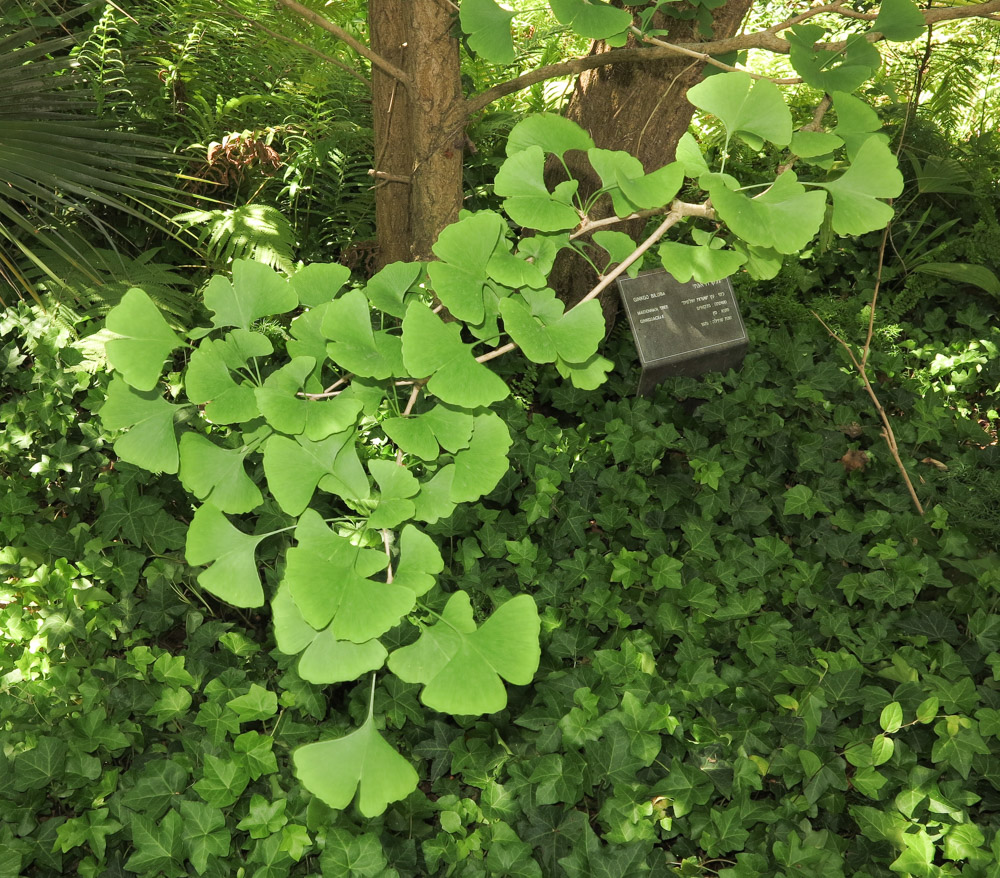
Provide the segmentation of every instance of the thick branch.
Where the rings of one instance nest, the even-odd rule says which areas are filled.
[[[347,32],[324,17],[293,0],[278,0],[279,3],[292,11],[303,19],[335,36],[375,66],[391,77],[402,83],[408,88],[412,87],[412,80],[406,73],[372,51]]]
[[[241,13],[222,0],[214,1],[229,14],[247,22],[257,29],[277,40],[293,46],[343,70],[360,82],[369,90],[371,90],[371,82],[347,64],[310,46],[276,32],[257,21]]]

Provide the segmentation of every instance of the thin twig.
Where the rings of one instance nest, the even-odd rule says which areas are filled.
[[[415,404],[424,386],[424,383],[415,383],[412,388],[409,399],[401,417],[408,418],[412,413]],[[403,466],[403,452],[401,448],[397,448],[396,465]]]
[[[392,537],[391,532],[386,528],[382,528],[381,533],[382,539],[386,554],[389,561],[386,570],[386,584],[392,584],[393,580],[393,573],[391,561],[392,557],[391,553]]]

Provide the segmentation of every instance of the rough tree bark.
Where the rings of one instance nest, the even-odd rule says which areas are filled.
[[[674,160],[677,142],[688,128],[695,109],[684,99],[688,89],[702,79],[705,64],[679,54],[674,58],[641,64],[620,64],[598,67],[580,74],[566,114],[590,133],[599,148],[625,150],[639,158],[648,173]],[[569,254],[556,263],[550,282],[565,302],[572,303],[583,297],[598,282],[594,272],[582,259]],[[752,4],[752,0],[731,0],[713,13],[713,40],[726,39],[736,34]],[[667,42],[689,44],[698,42],[697,23],[658,16],[657,27],[668,28]],[[574,175],[581,180],[580,192],[585,198],[601,186],[584,157],[569,153],[567,163]],[[609,327],[617,310],[618,294],[612,286],[601,298]],[[637,238],[645,223],[640,220],[614,227]],[[609,199],[591,214],[595,218],[612,213]],[[590,54],[599,54],[610,50],[604,42],[596,42]],[[553,176],[562,170],[552,168]]]
[[[379,69],[373,69],[373,110],[376,151],[375,177],[376,185],[377,266],[394,261],[431,258],[431,247],[441,229],[457,219],[462,200],[462,159],[467,113],[461,88],[459,44],[453,36],[454,14],[449,5],[435,0],[369,0],[369,21],[372,49],[404,71],[409,78],[406,85]]]

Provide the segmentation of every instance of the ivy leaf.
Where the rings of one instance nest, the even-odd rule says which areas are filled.
[[[569,119],[553,113],[541,113],[528,116],[513,127],[508,137],[506,152],[508,157],[536,145],[546,153],[552,153],[561,157],[569,150],[587,150],[595,146],[593,139],[581,126]]]
[[[107,357],[112,366],[120,372],[128,384],[140,391],[151,391],[157,385],[166,357],[175,349],[185,343],[169,327],[160,311],[145,292],[137,288],[131,288],[122,298],[119,304],[107,314],[106,328],[120,337],[105,342]]]
[[[347,499],[366,499],[370,492],[368,478],[361,466],[354,441],[355,432],[353,428],[314,442],[300,435],[294,439],[277,435],[270,438],[265,446],[263,463],[269,489],[283,511],[294,516],[300,515],[308,505],[317,487]]]
[[[377,309],[398,318],[404,317],[406,312],[405,297],[420,276],[423,268],[421,263],[398,262],[387,265],[370,279],[364,291],[369,300]]]
[[[889,735],[898,731],[902,725],[903,713],[900,703],[893,701],[881,711],[879,722],[881,729]]]
[[[438,547],[430,537],[410,524],[403,528],[400,539],[400,559],[394,577],[394,584],[411,589],[419,597],[434,587],[435,575],[443,571],[444,563]]]
[[[107,398],[100,411],[101,422],[109,430],[128,429],[127,433],[114,441],[115,453],[123,460],[153,472],[177,473],[179,463],[178,443],[174,426],[174,414],[181,406],[170,405],[158,391],[137,391],[116,376],[109,385]]]
[[[736,234],[749,244],[770,248],[785,254],[797,252],[805,247],[820,229],[826,213],[826,195],[819,191],[806,191],[792,171],[786,171],[762,194],[752,199],[739,192],[732,191],[720,181],[709,185],[712,203],[719,215]]]
[[[783,496],[784,502],[783,511],[785,515],[800,514],[810,519],[818,513],[823,512],[831,515],[832,512],[808,486],[800,484],[786,490]]]
[[[495,178],[494,189],[496,194],[504,197],[503,207],[509,216],[519,225],[545,232],[553,232],[574,229],[582,219],[571,201],[577,187],[560,184],[555,193],[549,191],[544,180],[545,154],[541,146],[532,145],[510,155],[501,166]]]
[[[478,54],[490,62],[498,64],[511,64],[515,58],[515,53],[511,30],[511,24],[514,14],[503,9],[492,0],[465,0],[460,7],[460,21],[463,32],[468,35],[469,46]]]
[[[594,40],[602,40],[625,32],[632,25],[632,15],[627,11],[615,8],[599,0],[549,0],[552,11],[558,20],[582,36]]]
[[[260,412],[268,423],[275,429],[285,434],[298,434],[304,431],[311,405],[309,401],[296,395],[303,387],[304,383],[315,367],[316,361],[307,355],[294,358],[268,376],[263,385],[255,390],[255,399]]]
[[[389,658],[389,668],[405,682],[425,684],[420,699],[431,708],[453,714],[486,714],[501,711],[507,705],[507,694],[501,678],[519,686],[530,683],[538,666],[540,655],[538,640],[540,625],[536,604],[530,595],[518,595],[499,607],[481,627],[476,627],[468,594],[462,590],[452,595],[435,625],[425,628],[417,641],[392,653]]]
[[[222,341],[205,339],[192,354],[185,375],[185,388],[190,401],[197,404],[206,404],[204,417],[212,423],[223,425],[243,423],[259,416],[253,385],[246,382],[237,383],[232,376],[224,354],[226,347]]]
[[[182,435],[180,442],[180,479],[185,488],[201,500],[210,500],[212,504],[223,512],[237,514],[250,512],[263,502],[263,496],[244,470],[245,449],[223,449],[199,434],[188,432]]]
[[[170,810],[163,818],[156,822],[142,814],[131,815],[128,822],[131,830],[134,851],[125,864],[124,869],[135,872],[155,872],[171,868],[182,859],[183,822],[180,813]]]
[[[765,140],[780,146],[789,145],[792,135],[792,116],[777,86],[766,80],[755,80],[748,74],[741,72],[728,72],[707,78],[687,91],[687,98],[694,106],[717,117],[726,128],[728,139],[738,135],[756,148]]]
[[[850,93],[854,91],[875,74],[883,62],[878,48],[867,41],[865,34],[855,34],[848,38],[844,48],[835,53],[821,48],[814,48],[826,33],[825,28],[815,25],[801,24],[787,30],[785,35],[790,45],[789,59],[796,72],[810,85],[824,92],[831,93],[836,91]],[[840,64],[832,63],[839,58]]]
[[[246,816],[237,824],[237,828],[249,832],[251,838],[259,839],[267,837],[279,831],[288,822],[284,812],[287,805],[287,799],[279,798],[272,802],[268,802],[266,798],[259,794],[254,794],[251,798]]]
[[[347,807],[357,794],[359,811],[366,817],[375,817],[384,812],[389,803],[403,799],[416,789],[418,777],[412,766],[384,740],[375,728],[371,702],[367,719],[359,729],[342,738],[314,743],[300,747],[293,752],[293,761],[297,776],[306,788],[332,808],[341,810]]]
[[[454,461],[455,467],[449,499],[455,502],[470,502],[478,499],[494,489],[509,467],[507,453],[512,443],[509,431],[504,421],[493,412],[489,411],[475,416],[473,432],[469,448],[456,454]]]
[[[248,693],[230,700],[227,705],[239,718],[241,723],[258,721],[269,719],[277,713],[278,707],[277,694],[253,682]]]
[[[882,228],[889,222],[894,212],[892,207],[878,200],[880,198],[894,198],[900,195],[903,189],[903,178],[894,155],[887,145],[879,138],[871,137],[862,144],[849,168],[837,180],[819,185],[828,190],[833,198],[833,210],[832,223],[834,231],[842,235],[859,235]]]
[[[249,330],[253,322],[262,318],[286,313],[298,306],[298,300],[291,285],[266,264],[250,260],[234,260],[232,268],[232,283],[220,275],[214,276],[206,288],[204,298],[206,307],[215,313],[211,323],[217,328],[231,326]]]
[[[200,876],[207,871],[210,858],[225,858],[229,854],[231,840],[222,811],[201,802],[185,799],[180,802],[180,812],[183,818],[183,832],[184,846],[189,859]]]
[[[351,290],[327,306],[322,325],[322,332],[332,341],[326,346],[330,358],[342,368],[357,375],[381,380],[390,377],[397,369],[399,361],[398,339],[380,332],[377,337],[372,328],[370,306],[367,298],[361,290]]]
[[[368,462],[369,471],[379,486],[380,494],[378,505],[369,517],[369,527],[375,529],[394,528],[414,515],[414,502],[410,499],[419,492],[419,482],[405,467],[398,465],[393,461],[375,459]]]
[[[911,0],[882,0],[877,17],[872,27],[874,31],[881,32],[887,40],[899,42],[910,42],[922,36],[926,30],[926,24],[924,18],[919,9]]]
[[[484,288],[488,281],[487,266],[505,228],[505,223],[500,215],[491,211],[481,211],[448,226],[442,230],[431,250],[442,261],[429,263],[427,267],[428,276],[435,293],[453,316],[473,324],[481,323],[485,316],[483,297]]]
[[[483,364],[476,362],[471,346],[461,342],[461,328],[455,323],[446,324],[423,303],[412,303],[403,321],[403,360],[409,374],[416,378],[430,377],[426,388],[445,402],[468,408],[489,405],[509,395],[509,389],[502,379]]]
[[[398,623],[399,619],[413,608],[416,596],[411,589],[394,584],[376,582],[368,577],[384,569],[388,562],[385,554],[376,550],[353,545],[350,541],[333,533],[314,510],[307,510],[299,521],[295,534],[297,545],[288,551],[285,577],[293,599],[306,621],[316,629],[325,628],[332,620],[338,637],[357,643],[363,643],[382,634]]]
[[[291,278],[291,287],[299,302],[306,307],[313,308],[333,300],[343,286],[350,278],[351,271],[348,267],[337,263],[316,262],[305,266],[297,271]]]
[[[207,804],[215,808],[226,808],[237,801],[249,783],[250,779],[248,772],[239,762],[207,754],[204,759],[202,778],[192,785],[193,790],[198,793]]]
[[[730,276],[746,261],[747,257],[737,252],[714,248],[708,245],[694,246],[668,241],[659,246],[658,253],[663,266],[679,283],[685,283],[693,279],[701,283],[711,283]]]
[[[268,535],[248,535],[234,527],[217,507],[207,502],[196,511],[188,530],[185,553],[187,561],[194,566],[211,565],[196,578],[205,589],[234,606],[248,608],[261,606],[265,601],[254,553],[257,547]]]

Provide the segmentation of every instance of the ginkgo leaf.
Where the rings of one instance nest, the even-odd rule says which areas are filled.
[[[489,405],[509,395],[509,389],[502,379],[483,364],[476,362],[471,346],[461,342],[461,328],[455,323],[445,323],[423,303],[412,303],[403,322],[403,360],[409,374],[417,378],[430,377],[426,388],[445,402],[468,408]]]
[[[563,305],[550,288],[538,291],[525,290],[520,296],[511,296],[501,301],[500,310],[505,329],[530,360],[541,363],[554,362],[558,356],[569,362],[582,362],[594,354],[605,333],[605,325],[599,303],[595,300],[588,301],[563,314]]]
[[[456,501],[451,499],[451,492],[456,468],[452,463],[440,469],[431,479],[422,483],[420,492],[415,499],[415,509],[414,516],[416,520],[432,524],[451,515],[456,506]]]
[[[429,280],[437,296],[453,316],[473,324],[481,323],[484,318],[483,292],[488,280],[486,268],[505,228],[505,223],[500,215],[491,211],[481,211],[448,226],[442,230],[431,250],[441,261],[428,264],[427,269]]]
[[[474,416],[470,411],[445,404],[437,404],[427,411],[421,414],[420,418],[430,426],[439,444],[445,449],[453,453],[468,447],[472,435],[474,424]]]
[[[874,31],[881,32],[887,40],[900,42],[908,42],[918,39],[926,32],[927,26],[920,9],[910,0],[882,0],[877,17],[872,27]]]
[[[306,648],[316,637],[318,631],[306,621],[294,600],[287,580],[283,580],[279,585],[271,602],[272,623],[277,649],[288,655],[296,655]]]
[[[566,181],[572,185],[559,184],[555,192],[550,192],[544,182],[545,154],[541,146],[532,145],[510,155],[501,166],[494,180],[494,190],[497,195],[504,196],[503,208],[511,218],[520,225],[546,232],[555,232],[575,228],[581,221],[580,214],[573,205],[572,198],[576,190],[576,181]]]
[[[382,813],[390,802],[403,799],[416,789],[418,777],[412,766],[384,740],[375,728],[371,704],[367,719],[359,729],[339,739],[317,742],[297,748],[292,754],[297,777],[307,789],[332,808],[340,810],[346,808],[358,793],[358,809],[366,817],[375,817]]]
[[[236,383],[224,356],[224,346],[222,342],[205,339],[192,354],[184,378],[188,399],[195,404],[205,404],[205,417],[209,422],[222,425],[242,423],[259,416],[254,386],[247,382]]]
[[[820,191],[808,191],[798,182],[795,173],[789,170],[784,173],[763,193],[752,199],[741,193],[732,191],[722,183],[709,186],[713,207],[735,234],[750,244],[771,248],[785,254],[796,252],[804,248],[820,229],[826,212],[826,195]]]
[[[419,416],[389,418],[381,423],[381,427],[389,438],[405,453],[415,455],[426,461],[434,460],[439,456],[440,448],[437,440],[429,423],[423,418]]]
[[[460,10],[460,21],[463,32],[468,36],[469,47],[487,60],[497,64],[510,64],[516,59],[511,30],[511,21],[515,13],[503,9],[493,0],[463,0]]]
[[[398,465],[393,461],[374,459],[368,462],[369,471],[379,485],[380,493],[378,505],[369,517],[369,527],[376,529],[393,528],[413,516],[415,507],[411,498],[419,492],[419,482],[405,467]]]
[[[763,139],[783,147],[790,142],[792,134],[792,116],[777,86],[766,80],[754,80],[749,74],[741,72],[728,72],[706,78],[687,92],[687,98],[694,106],[717,117],[725,126],[728,137],[741,136],[756,147]]]
[[[291,285],[271,268],[260,262],[248,260],[234,260],[232,268],[232,283],[221,275],[214,276],[206,288],[204,296],[205,306],[215,313],[211,323],[216,327],[234,326],[249,330],[252,323],[260,318],[286,313],[298,306],[298,300]]]
[[[849,168],[836,180],[820,185],[831,193],[833,204],[832,227],[840,235],[861,235],[884,227],[894,215],[893,207],[877,199],[884,198],[894,198],[900,195],[903,189],[903,177],[899,170],[897,161],[890,148],[879,137],[870,137],[861,146]]]
[[[351,541],[332,532],[315,510],[307,510],[300,519],[294,535],[298,544],[288,551],[285,575],[293,599],[306,621],[316,629],[322,629],[333,621],[338,637],[357,643],[363,643],[379,636],[397,624],[400,618],[413,608],[416,596],[412,590],[402,586],[371,580],[370,576],[384,569],[388,562],[386,554],[373,549],[353,545]]]
[[[297,672],[304,680],[317,685],[324,685],[355,680],[363,674],[382,668],[389,653],[376,638],[360,643],[337,639],[334,633],[335,626],[331,625],[317,633],[302,653],[297,666]]]
[[[185,488],[201,500],[210,500],[211,504],[226,513],[237,514],[250,512],[263,502],[261,492],[246,473],[244,466],[246,450],[222,448],[200,434],[188,432],[182,435],[180,442],[180,479]]]
[[[660,244],[658,252],[663,266],[678,282],[685,283],[693,279],[701,283],[711,283],[732,275],[746,260],[746,256],[737,252],[712,248],[706,245],[694,246],[671,241]]]
[[[552,153],[561,157],[569,150],[587,150],[595,146],[593,139],[581,126],[569,119],[553,113],[531,114],[511,128],[506,147],[506,155],[510,156],[534,146],[538,146],[546,153]]]
[[[299,302],[306,307],[312,308],[334,299],[342,287],[350,279],[351,271],[348,267],[337,263],[315,262],[298,269],[291,279],[291,286]]]
[[[400,559],[393,579],[394,584],[409,588],[419,597],[432,588],[435,582],[435,575],[443,571],[444,564],[440,551],[430,536],[408,524],[403,528],[400,538]]]
[[[385,379],[392,375],[397,364],[398,356],[394,357],[389,347],[395,339],[384,341],[392,338],[381,333],[376,337],[371,324],[371,309],[367,298],[361,290],[352,290],[326,306],[322,327],[323,334],[332,341],[326,346],[330,358],[342,368],[357,375],[379,379]]]
[[[298,395],[317,362],[311,356],[296,357],[268,376],[263,385],[255,390],[254,394],[258,409],[268,423],[278,431],[288,434],[298,434],[304,431],[312,403]]]
[[[416,283],[424,267],[421,263],[395,262],[386,266],[373,276],[364,289],[364,293],[376,308],[386,313],[399,318],[404,317],[406,312],[406,294]]]
[[[455,502],[472,502],[492,491],[509,468],[507,453],[512,443],[509,431],[503,419],[490,410],[475,416],[473,432],[469,448],[456,454],[454,461],[455,470],[449,498]]]
[[[451,596],[436,624],[425,628],[415,643],[396,650],[389,657],[389,668],[406,682],[425,684],[420,698],[428,707],[452,714],[479,714],[494,713],[506,707],[507,694],[501,678],[517,685],[530,683],[538,666],[540,655],[538,640],[540,625],[537,608],[531,596],[523,594],[505,602],[478,630],[474,621],[470,598],[466,592],[460,591]]]
[[[177,435],[174,426],[174,415],[181,407],[168,403],[158,391],[140,392],[116,376],[109,385],[107,398],[99,413],[103,425],[110,430],[128,429],[127,433],[115,440],[114,446],[116,454],[123,460],[153,472],[177,473],[179,460]]]
[[[864,32],[849,36],[843,48],[835,52],[817,46],[827,31],[823,27],[809,24],[800,24],[784,32],[790,46],[789,59],[793,67],[806,83],[824,92],[830,93],[837,91],[849,93],[854,91],[876,73],[883,60],[878,49],[868,41]]]
[[[198,576],[198,581],[205,589],[234,606],[247,608],[261,606],[265,601],[255,557],[256,547],[269,535],[248,535],[234,527],[217,507],[204,503],[195,513],[188,529],[185,552],[187,562],[194,566],[211,565]]]
[[[527,257],[521,254],[515,255],[509,250],[510,243],[502,238],[500,244],[494,251],[487,265],[486,270],[490,278],[507,287],[514,289],[522,287],[541,288],[547,284],[547,277],[533,262],[529,262]]]
[[[593,390],[602,385],[607,379],[607,375],[614,367],[615,363],[596,353],[583,363],[571,363],[557,357],[556,364],[557,370],[562,377],[570,380],[574,387],[585,390]]]
[[[108,359],[112,366],[120,372],[128,384],[141,391],[150,391],[157,385],[166,358],[172,351],[185,343],[170,328],[159,310],[146,293],[139,288],[131,288],[122,298],[119,304],[108,313],[105,327],[119,337],[107,341],[105,345]]]
[[[553,13],[560,22],[582,36],[594,40],[600,40],[615,36],[627,30],[632,23],[632,15],[627,11],[613,7],[599,0],[549,0]]]
[[[348,499],[366,499],[370,491],[368,479],[361,466],[354,441],[355,432],[353,428],[314,442],[300,435],[294,439],[279,435],[272,436],[265,446],[263,463],[269,489],[283,511],[291,515],[299,515],[308,505],[317,487]]]

